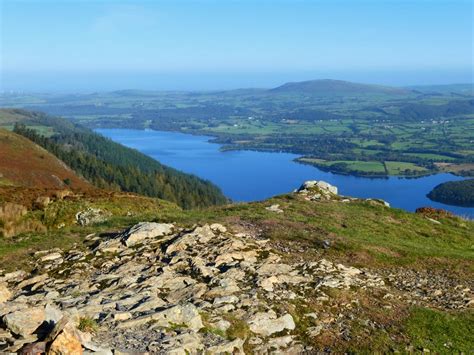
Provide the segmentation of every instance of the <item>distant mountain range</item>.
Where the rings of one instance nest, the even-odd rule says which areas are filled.
[[[415,95],[420,93],[427,94],[447,94],[452,93],[464,95],[474,95],[474,85],[470,83],[429,85],[418,85],[402,87],[383,85],[359,83],[349,81],[330,79],[316,79],[296,82],[287,82],[277,87],[268,89],[262,88],[243,88],[227,90],[196,91],[188,92],[191,94],[209,93],[227,95],[252,95],[299,94],[315,96],[349,96],[372,95],[398,96],[401,95]],[[163,92],[174,93],[182,93],[186,91],[169,91],[151,90],[126,89],[110,92],[114,95],[125,97],[144,96],[148,96],[152,97]]]
[[[286,83],[276,88],[269,90],[274,93],[297,93],[330,96],[334,95],[338,96],[342,95],[361,94],[375,94],[404,95],[412,93],[412,90],[404,88],[400,88],[387,86],[364,84],[340,80],[324,79],[319,80],[314,80],[298,82],[292,82]]]

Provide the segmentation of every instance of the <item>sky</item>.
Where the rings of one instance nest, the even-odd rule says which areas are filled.
[[[203,0],[136,1],[88,0],[0,0],[0,90],[63,91],[97,91],[129,88],[171,90],[225,89],[243,87],[271,87],[290,81],[328,78],[393,85],[439,84],[473,82],[473,0]]]

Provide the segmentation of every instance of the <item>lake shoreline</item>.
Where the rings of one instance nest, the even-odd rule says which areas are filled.
[[[209,137],[208,142],[210,143],[219,145],[219,149],[221,152],[242,151],[247,151],[269,153],[283,153],[299,155],[299,156],[293,160],[297,163],[312,166],[324,171],[337,175],[358,177],[370,179],[385,179],[390,177],[394,177],[410,179],[415,179],[437,174],[446,173],[465,178],[465,176],[447,171],[429,171],[423,174],[422,173],[415,175],[395,175],[387,174],[373,175],[361,173],[351,172],[344,173],[330,168],[328,167],[303,161],[306,155],[295,152],[283,150],[269,149],[249,148],[239,147],[239,144],[229,145],[217,141],[220,137],[209,132],[196,130],[190,131],[180,130],[164,129],[157,130],[149,128],[130,128],[110,127],[104,128],[100,127],[93,130],[108,129],[130,129],[140,131],[169,132],[202,137]]]
[[[420,177],[409,177],[389,176],[380,178],[333,174],[309,165],[293,161],[301,155],[282,152],[240,149],[236,150],[225,150],[220,143],[214,141],[214,136],[183,133],[185,132],[130,129],[96,129],[96,131],[117,142],[138,150],[159,161],[163,164],[210,181],[219,186],[227,197],[236,202],[264,200],[273,196],[284,194],[293,191],[305,180],[323,180],[338,187],[341,195],[351,196],[359,198],[378,198],[387,201],[394,207],[414,212],[419,207],[427,206],[446,209],[458,215],[474,217],[474,209],[452,207],[429,200],[426,195],[434,186],[447,181],[464,179],[446,172]]]

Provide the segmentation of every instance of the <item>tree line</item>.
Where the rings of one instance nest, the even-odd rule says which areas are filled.
[[[29,128],[24,124],[15,124],[14,132],[23,136],[46,149],[61,160],[77,173],[99,188],[111,189],[121,191],[132,192],[147,196],[160,198],[174,202],[184,208],[193,208],[225,203],[227,200],[218,187],[209,182],[194,176],[182,173],[174,169],[164,166],[153,159],[133,149],[127,148],[87,129],[58,119],[42,116],[40,122],[44,124],[60,123],[54,125],[56,132],[52,137],[46,137]]]

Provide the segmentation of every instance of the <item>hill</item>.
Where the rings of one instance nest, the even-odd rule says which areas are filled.
[[[12,132],[0,128],[0,185],[17,186],[52,189],[71,188],[75,190],[86,190],[92,187],[86,180],[78,176],[60,160],[46,150],[32,142],[26,138]]]
[[[224,203],[228,201],[216,186],[209,182],[165,166],[136,150],[125,147],[106,138],[86,128],[61,118],[36,112],[2,109],[0,113],[0,125],[8,126],[14,123],[15,133],[20,134],[49,151],[69,166],[78,174],[84,177],[97,187],[121,191],[138,193],[143,195],[162,198],[176,203],[185,208],[200,207]]]
[[[467,180],[446,182],[438,185],[427,195],[431,200],[444,203],[451,205],[463,206],[470,207],[474,207],[474,179],[469,179]]]
[[[291,82],[270,90],[271,93],[296,93],[313,95],[318,96],[347,96],[370,95],[374,95],[378,94],[383,95],[408,95],[412,93],[412,91],[407,89],[384,86],[377,85],[363,84],[339,80],[325,79],[315,80],[297,82]]]
[[[474,84],[469,84],[467,83],[463,84],[458,84],[434,85],[425,85],[413,86],[407,87],[407,89],[414,90],[424,93],[433,95],[450,94],[470,96],[474,95]]]
[[[320,182],[305,183],[297,192],[254,203],[233,204],[197,210],[184,210],[160,200],[118,193],[86,198],[76,195],[53,201],[43,209],[28,210],[23,219],[42,224],[44,229],[0,239],[0,346],[0,352],[16,352],[20,350],[63,347],[73,354],[83,351],[150,353],[320,353],[422,353],[469,353],[474,347],[472,305],[474,301],[472,293],[474,223],[436,210],[415,214],[387,207],[382,201],[358,199],[337,195],[334,187]],[[41,324],[55,325],[54,332]]]

